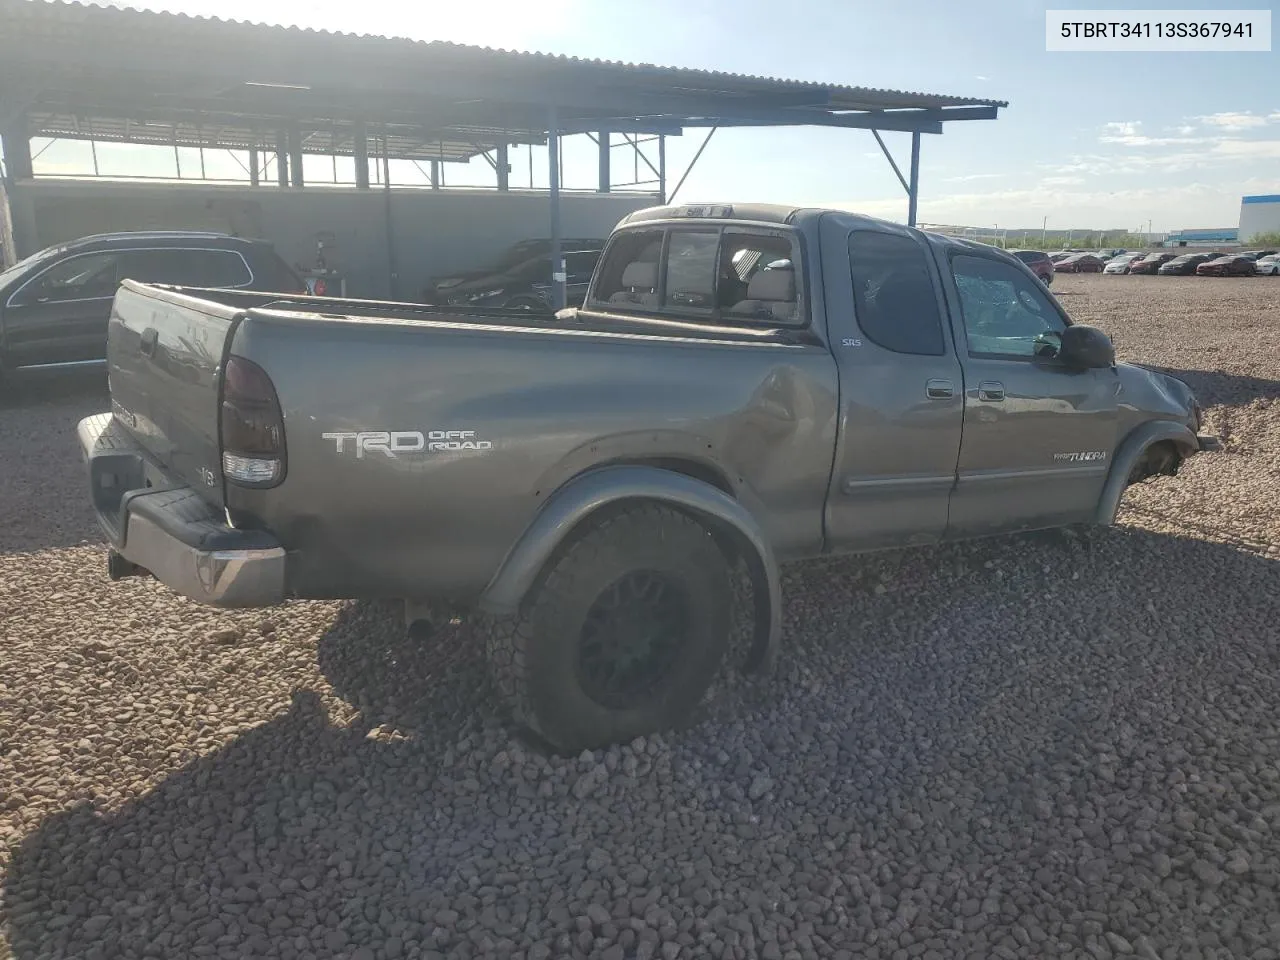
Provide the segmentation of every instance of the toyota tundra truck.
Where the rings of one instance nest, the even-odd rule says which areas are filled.
[[[516,719],[565,752],[625,740],[681,722],[698,703],[726,653],[737,595],[755,624],[745,668],[768,669],[781,645],[780,564],[817,557],[1080,524],[1112,524],[1125,487],[1218,444],[1200,433],[1201,410],[1185,382],[1116,359],[1106,334],[1073,321],[1027,265],[995,248],[835,210],[738,205],[657,207],[630,214],[611,235],[580,307],[549,314],[168,287],[125,281],[116,292],[109,329],[110,410],[78,424],[93,505],[109,543],[110,576],[151,575],[187,598],[221,607],[259,607],[304,597],[403,600],[410,621],[432,610],[466,611],[477,620],[498,683]],[[750,590],[733,590],[737,574],[749,577]]]

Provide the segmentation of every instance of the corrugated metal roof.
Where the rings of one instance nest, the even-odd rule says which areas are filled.
[[[439,53],[448,51],[482,60],[543,65],[559,64],[596,68],[639,79],[662,80],[685,89],[706,92],[757,92],[811,90],[829,90],[842,106],[867,109],[924,108],[958,106],[1007,106],[1007,101],[785,79],[774,77],[573,56],[459,44],[452,42],[333,31],[297,26],[285,26],[207,16],[141,10],[125,6],[73,0],[0,0],[0,16],[13,16],[29,24],[38,22],[93,25],[110,30],[235,28],[283,38],[314,38],[394,45],[406,45]]]
[[[561,130],[597,130],[610,122],[672,126],[749,125],[866,125],[870,116],[885,130],[928,121],[938,133],[938,120],[991,117],[1004,101],[862,87],[576,57],[159,12],[67,0],[0,0],[0,124],[15,107],[27,113],[33,134],[137,142],[238,148],[255,143],[269,146],[285,124],[297,124],[307,152],[349,154],[357,122],[368,121],[372,136],[385,137],[391,157],[455,160],[474,156],[497,143],[544,143],[549,103],[561,107]]]

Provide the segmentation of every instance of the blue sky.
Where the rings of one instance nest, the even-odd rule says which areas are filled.
[[[1007,0],[920,0],[907,4],[858,0],[721,0],[485,0],[471,4],[300,0],[163,0],[126,5],[250,20],[803,79],[1009,100],[999,120],[953,124],[944,135],[923,138],[921,221],[935,223],[1037,227],[1047,215],[1050,227],[1136,227],[1151,220],[1155,230],[1236,224],[1241,194],[1280,193],[1280,53],[1046,53],[1045,9],[1108,7],[1102,2]],[[762,200],[839,206],[905,220],[906,200],[869,132],[810,129],[719,131],[681,192],[680,200]],[[588,187],[595,172],[593,146],[581,142],[566,147],[567,180]],[[673,182],[703,137],[690,130],[667,147]],[[1130,3],[1128,9],[1251,7],[1276,11],[1278,3]],[[73,149],[59,146],[41,159],[59,169],[76,162]],[[905,165],[909,135],[884,134]],[[482,178],[478,171],[451,170],[450,183]],[[528,161],[522,154],[513,160],[520,172]]]

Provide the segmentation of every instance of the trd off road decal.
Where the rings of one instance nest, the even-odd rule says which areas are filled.
[[[404,454],[464,451],[486,451],[494,449],[491,441],[477,439],[475,431],[465,430],[432,430],[427,432],[407,431],[327,432],[321,437],[335,442],[335,453],[342,455],[354,450],[356,459],[362,459],[367,454],[381,454],[392,459]]]

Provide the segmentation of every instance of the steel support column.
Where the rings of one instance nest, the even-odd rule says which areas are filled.
[[[248,148],[250,185],[256,187],[260,185],[260,157],[258,147],[256,142]]]
[[[370,189],[370,177],[368,151],[368,135],[366,121],[356,121],[353,125],[353,153],[356,187],[362,189]]]
[[[499,191],[509,191],[510,175],[510,168],[508,145],[504,143],[496,144],[495,157],[495,162],[497,178],[497,187]]]
[[[12,124],[0,132],[0,141],[5,159],[7,180],[10,181],[33,179],[33,160],[30,147],[30,139],[27,129],[25,116],[19,116]]]
[[[919,186],[919,168],[921,137],[920,132],[913,132],[912,139],[908,195],[908,226],[916,227]]]
[[[436,160],[430,160],[430,176],[432,189],[440,189],[440,161]]]
[[[597,133],[598,155],[598,185],[597,192],[608,194],[611,190],[611,135],[609,131],[602,130]]]
[[[393,300],[397,297],[398,279],[398,271],[393,218],[393,209],[391,192],[388,137],[384,126],[382,133],[382,158],[381,156],[384,205],[384,220],[387,251],[388,285],[388,298]]]
[[[300,128],[295,124],[291,124],[287,131],[289,146],[289,159],[290,175],[289,179],[290,185],[296,188],[300,188],[304,186],[302,155],[302,142]]]
[[[566,275],[562,252],[562,234],[560,200],[560,140],[558,128],[558,111],[554,105],[548,109],[548,136],[547,140],[549,183],[551,252],[553,309],[558,311],[566,306]]]
[[[659,185],[658,204],[666,204],[666,161],[665,138],[665,134],[658,134],[658,141],[659,167],[658,171]]]
[[[277,182],[280,187],[289,187],[289,150],[288,137],[285,131],[281,130],[277,133],[276,144]]]

